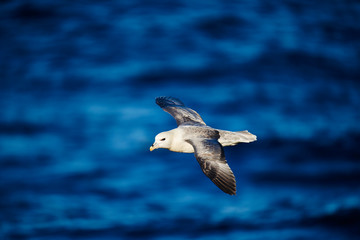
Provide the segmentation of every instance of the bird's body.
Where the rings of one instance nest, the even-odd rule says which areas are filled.
[[[176,120],[178,127],[169,131],[159,133],[155,138],[155,142],[150,148],[151,151],[158,148],[165,148],[175,152],[190,153],[195,153],[195,156],[205,174],[223,191],[231,195],[236,194],[236,182],[233,174],[225,159],[223,148],[225,146],[233,146],[242,142],[248,143],[256,140],[256,136],[246,131],[241,131],[235,132],[217,129],[207,126],[200,116],[197,112],[187,107],[178,99],[170,97],[160,97],[156,99],[156,103],[167,112],[171,114]]]
[[[190,153],[194,153],[194,147],[189,143],[185,140],[188,138],[197,137],[198,137],[195,133],[199,133],[199,127],[202,131],[205,130],[209,131],[216,130],[219,134],[218,142],[224,147],[237,145],[237,144],[242,142],[246,143],[254,141],[254,135],[245,130],[246,131],[233,132],[224,130],[216,129],[206,126],[199,126],[195,127],[191,126],[179,126],[179,127],[166,132],[173,136],[173,140],[170,146],[169,150],[175,152]]]

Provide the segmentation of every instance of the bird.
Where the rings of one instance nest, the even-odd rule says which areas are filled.
[[[150,151],[160,148],[167,149],[174,152],[189,153],[194,153],[195,157],[199,164],[204,174],[220,189],[224,192],[230,195],[236,195],[236,182],[235,177],[225,158],[223,146],[233,146],[239,143],[249,143],[257,140],[257,136],[245,130],[236,132],[212,128],[206,124],[198,113],[194,110],[185,106],[183,102],[176,98],[167,96],[162,96],[155,99],[156,104],[160,106],[163,110],[171,115],[176,121],[178,127],[168,131],[161,132],[155,136],[155,140],[150,149]]]

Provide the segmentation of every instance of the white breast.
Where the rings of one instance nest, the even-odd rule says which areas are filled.
[[[172,141],[171,146],[169,149],[170,151],[186,153],[194,153],[194,149],[192,145],[184,140],[183,133],[184,132],[177,128],[170,131],[173,133],[173,137]]]

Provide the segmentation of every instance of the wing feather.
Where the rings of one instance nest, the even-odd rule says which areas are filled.
[[[157,97],[156,100],[156,104],[160,106],[163,110],[167,112],[174,117],[176,121],[178,126],[183,125],[196,125],[201,126],[201,125],[205,126],[206,124],[197,112],[187,107],[178,99],[171,97]]]
[[[203,138],[201,139],[194,139],[186,140],[191,144],[192,144],[195,150],[195,156],[202,170],[207,177],[217,186],[223,191],[228,194],[232,195],[236,195],[236,181],[233,173],[226,161],[223,149],[219,142],[215,139],[209,139]]]

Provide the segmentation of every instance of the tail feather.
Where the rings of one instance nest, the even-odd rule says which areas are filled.
[[[238,133],[241,137],[239,138],[243,141],[240,142],[244,142],[249,143],[257,140],[257,136],[251,133],[247,130],[243,130],[245,131],[239,131],[235,132]]]
[[[257,140],[257,136],[253,134],[252,134],[246,130],[242,131],[232,132],[231,131],[219,130],[220,136],[219,140],[218,138],[219,143],[223,146],[233,146],[238,144],[239,143],[249,143]]]

